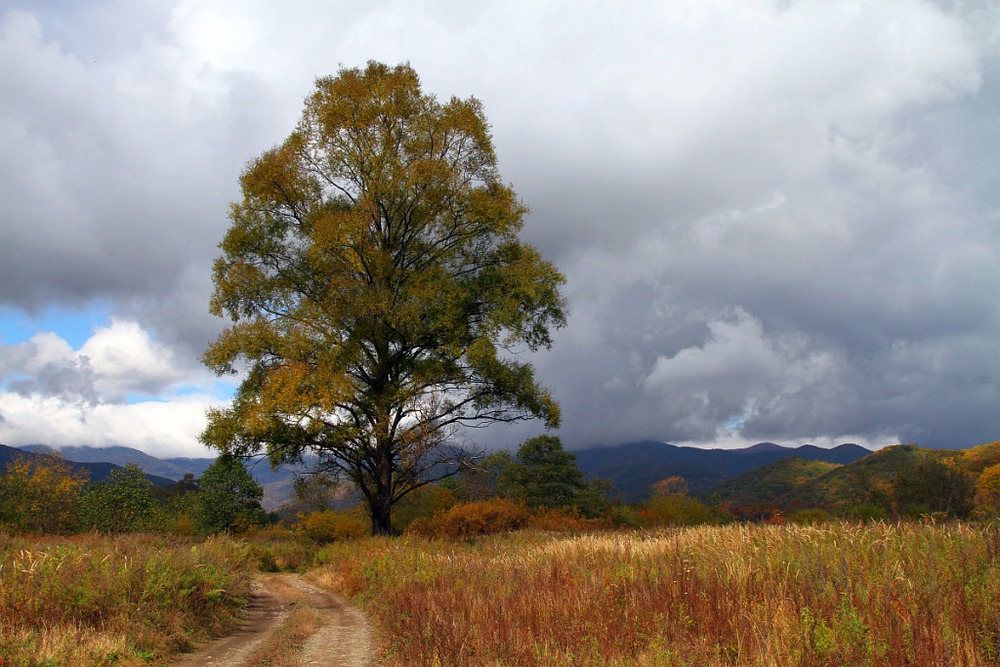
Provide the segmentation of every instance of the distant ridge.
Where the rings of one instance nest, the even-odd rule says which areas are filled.
[[[216,459],[183,457],[160,459],[133,448],[121,446],[102,447],[82,446],[65,446],[58,449],[45,445],[28,445],[17,448],[9,448],[12,452],[29,454],[58,451],[66,461],[75,463],[89,471],[91,482],[103,481],[115,469],[130,464],[138,465],[154,484],[168,486],[190,474],[197,478],[201,477],[205,471]],[[264,489],[263,507],[269,511],[276,509],[288,501],[292,494],[292,478],[299,468],[295,466],[283,466],[278,471],[271,470],[266,458],[257,457],[246,461],[247,469]],[[7,464],[0,453],[0,469]]]
[[[128,464],[135,464],[148,474],[176,481],[182,479],[186,473],[195,473],[197,477],[215,459],[203,459],[207,462],[203,468],[196,464],[189,467],[176,464],[170,460],[162,459],[149,455],[137,449],[121,446],[102,447],[80,446],[66,446],[56,449],[46,445],[29,445],[18,448],[25,451],[38,452],[59,451],[64,459],[84,463],[104,462],[123,467]],[[202,461],[199,459],[188,459],[192,462]]]
[[[875,496],[888,494],[894,479],[903,471],[923,461],[936,460],[975,478],[990,466],[1000,464],[1000,440],[963,450],[934,450],[911,445],[891,445],[847,463],[790,458],[777,461],[720,484],[711,493],[712,500],[723,500],[738,506],[743,505],[767,504],[787,510],[806,508],[837,508],[870,501]]]
[[[120,469],[125,466],[105,461],[77,461],[64,455],[63,457],[66,462],[74,465],[87,473],[90,482],[96,483],[105,481],[114,470]],[[19,456],[34,456],[51,451],[57,451],[46,447],[22,448],[15,448],[0,444],[0,471],[4,470],[10,461]],[[151,482],[159,486],[171,486],[175,480],[157,475],[151,474],[143,468],[143,471]]]
[[[852,443],[845,443],[829,450],[808,444],[793,448],[765,442],[741,449],[707,449],[674,445],[656,441],[640,441],[616,446],[602,447],[574,452],[578,466],[587,476],[609,479],[614,483],[618,497],[625,502],[636,502],[648,498],[652,484],[667,477],[680,476],[687,480],[692,494],[704,494],[724,482],[782,459],[796,457],[809,460],[840,464],[849,463],[869,455],[872,451]]]

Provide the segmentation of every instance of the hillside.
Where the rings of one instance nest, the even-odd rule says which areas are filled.
[[[869,450],[854,444],[843,444],[833,449],[824,449],[811,445],[789,448],[770,443],[761,443],[745,449],[727,450],[678,446],[654,441],[642,441],[622,445],[584,450],[575,452],[577,465],[589,478],[597,477],[611,480],[620,499],[626,502],[636,502],[648,498],[652,484],[669,476],[681,476],[688,480],[690,491],[695,494],[705,494],[727,481],[780,460],[796,457],[802,459],[839,464],[849,463],[871,454]]]
[[[215,458],[183,458],[160,459],[133,448],[118,446],[102,448],[86,446],[66,446],[58,450],[65,460],[74,462],[91,471],[91,481],[103,481],[113,469],[132,463],[138,465],[155,484],[168,486],[181,479],[188,473],[199,479],[208,467],[214,462]],[[257,458],[246,461],[247,468],[264,490],[262,505],[268,511],[276,510],[292,497],[292,479],[298,467],[283,466],[277,471],[271,470],[266,458]],[[30,445],[18,448],[6,448],[16,452],[27,452],[31,453],[57,451],[45,445]]]
[[[974,477],[990,466],[1000,463],[1000,441],[962,450],[933,450],[911,445],[895,445],[881,449],[855,461],[842,465],[833,465],[824,470],[817,462],[798,461],[791,459],[766,466],[719,485],[710,493],[713,499],[724,500],[737,505],[752,505],[767,502],[789,509],[811,507],[834,508],[866,503],[885,504],[891,494],[893,482],[902,471],[909,470],[925,461],[936,460]]]
[[[66,461],[73,464],[79,469],[83,470],[87,473],[89,481],[94,483],[106,481],[111,472],[124,466],[104,461],[77,461],[64,455]],[[52,451],[47,448],[33,451],[28,449],[16,448],[0,444],[0,471],[6,468],[7,464],[16,456],[36,456],[39,452]],[[154,484],[161,486],[171,486],[175,480],[151,474],[144,470],[148,479]]]
[[[159,459],[134,448],[119,446],[106,447],[74,446],[65,446],[58,450],[65,460],[83,463],[108,463],[123,467],[129,463],[138,465],[145,473],[175,481],[183,478],[186,473],[194,473],[197,477],[215,459],[187,459],[196,464],[189,467],[179,465],[169,460]],[[25,451],[40,452],[56,451],[51,447],[44,445],[31,445],[18,448]],[[204,467],[199,467],[196,462],[206,461]]]
[[[840,464],[794,457],[784,459],[749,472],[737,478],[727,481],[712,490],[710,497],[713,502],[728,502],[743,505],[754,505],[770,503],[782,504],[785,497],[791,492],[814,485],[825,476],[842,466]]]

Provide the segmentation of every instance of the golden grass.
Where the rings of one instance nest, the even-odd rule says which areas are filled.
[[[866,525],[698,527],[657,532],[563,537],[527,533],[463,544],[414,540],[371,540],[351,546],[333,546],[322,552],[324,581],[361,601],[379,629],[386,665],[735,665],[1000,665],[1000,534],[994,525],[873,524]]]
[[[0,534],[0,665],[144,665],[189,648],[230,627],[247,598],[252,574],[246,547],[222,537],[199,542],[144,535],[108,537],[89,535],[66,538],[16,538]]]

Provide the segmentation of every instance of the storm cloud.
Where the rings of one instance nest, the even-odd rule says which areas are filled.
[[[727,446],[761,441],[965,447],[1000,438],[1000,11],[994,3],[913,1],[840,3],[751,1],[475,3],[449,2],[109,2],[5,2],[0,17],[0,307],[40,327],[31,340],[0,340],[0,442],[140,445],[99,411],[144,412],[144,447],[157,449],[155,427],[163,426],[173,448],[197,449],[198,411],[215,400],[197,357],[223,324],[207,314],[212,265],[243,164],[291,132],[314,79],[372,59],[413,64],[428,92],[483,100],[504,175],[531,210],[523,235],[564,271],[570,318],[551,350],[532,356],[541,380],[552,388],[563,409],[562,438],[571,449],[648,438],[683,444]],[[87,312],[96,304],[109,316],[77,350],[44,326],[46,311]],[[473,435],[486,446],[511,446],[540,426],[479,431]],[[28,428],[20,410],[26,400],[48,417]]]

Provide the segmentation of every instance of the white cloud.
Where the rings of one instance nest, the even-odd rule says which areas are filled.
[[[116,445],[135,447],[156,455],[202,455],[207,451],[197,440],[205,425],[205,409],[226,402],[229,385],[217,383],[207,371],[193,374],[189,369],[176,365],[172,350],[157,342],[135,322],[113,319],[108,327],[97,327],[92,335],[77,351],[52,332],[43,332],[18,345],[0,346],[0,443],[19,445],[27,444],[111,446]]]
[[[215,456],[197,440],[205,425],[205,410],[220,403],[217,396],[187,396],[164,402],[150,401],[133,404],[98,405],[83,411],[58,397],[36,395],[26,396],[3,392],[0,396],[0,441],[9,445],[46,444],[54,447],[87,445],[96,447],[123,446],[136,448],[158,457],[193,456]]]

